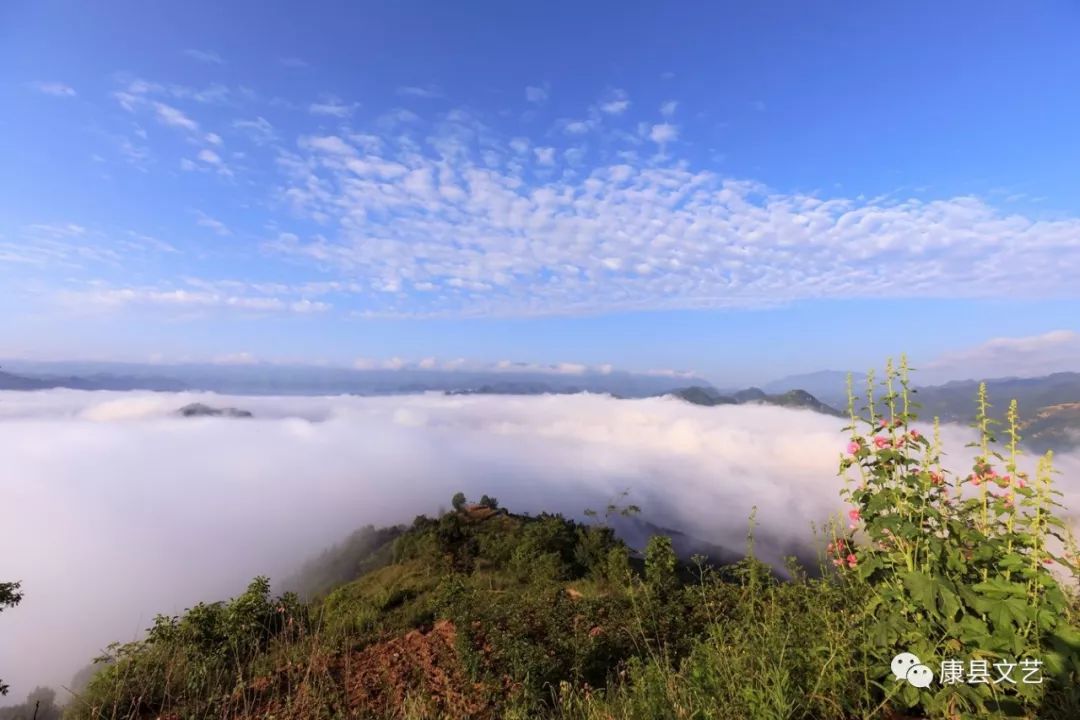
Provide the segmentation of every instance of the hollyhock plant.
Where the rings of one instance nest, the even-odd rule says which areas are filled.
[[[1020,425],[1014,401],[1007,416],[1007,444],[1004,453],[992,450],[991,419],[984,385],[979,388],[976,427],[979,434],[973,471],[952,482],[941,466],[942,444],[936,419],[932,439],[908,427],[916,418],[912,408],[906,359],[896,369],[890,360],[883,383],[868,375],[866,417],[856,412],[854,393],[849,391],[851,445],[876,447],[879,451],[841,458],[840,470],[849,481],[844,497],[853,507],[847,512],[851,528],[859,527],[860,543],[835,541],[827,553],[845,581],[864,585],[868,599],[863,618],[868,644],[860,650],[894,707],[888,715],[905,715],[896,705],[911,709],[921,716],[956,718],[996,716],[1003,700],[1023,708],[1025,717],[1037,716],[1046,686],[977,684],[921,690],[909,684],[896,684],[890,673],[890,660],[899,652],[912,652],[931,668],[948,657],[1040,657],[1049,674],[1066,682],[1080,682],[1080,631],[1070,613],[1068,599],[1052,573],[1048,541],[1064,532],[1064,522],[1055,515],[1057,491],[1052,489],[1052,455],[1043,458],[1030,484],[1018,467]],[[899,437],[876,434],[891,424],[883,418],[890,417]],[[1071,561],[1059,558],[1058,563],[1077,573]],[[966,483],[975,490],[961,492]],[[885,393],[874,398],[880,386]]]

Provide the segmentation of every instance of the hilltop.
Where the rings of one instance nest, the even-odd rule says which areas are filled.
[[[806,409],[821,413],[840,417],[844,414],[819,400],[810,393],[803,390],[792,390],[777,394],[768,394],[758,388],[750,388],[727,395],[708,387],[693,386],[675,391],[669,394],[694,404],[705,406],[757,404]]]
[[[750,554],[728,565],[678,559],[670,538],[655,534],[640,553],[616,537],[609,521],[634,516],[637,508],[612,505],[590,525],[547,513],[535,516],[511,513],[486,496],[470,504],[458,493],[450,511],[436,517],[418,516],[410,526],[363,528],[313,560],[275,597],[267,578],[256,578],[242,595],[225,602],[199,604],[177,617],[159,616],[143,641],[111,647],[84,690],[68,705],[65,717],[77,720],[215,717],[230,720],[327,718],[554,718],[579,719],[683,717],[664,711],[673,704],[706,702],[723,717],[766,717],[779,701],[802,709],[788,717],[844,719],[864,715],[857,648],[867,633],[857,619],[868,598],[863,587],[826,574],[810,577],[791,563],[792,580],[783,581]],[[784,683],[764,693],[782,666]],[[1048,706],[1047,718],[1067,717]]]

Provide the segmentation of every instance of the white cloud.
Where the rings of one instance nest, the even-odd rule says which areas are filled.
[[[175,127],[192,132],[196,132],[199,128],[197,123],[186,115],[180,110],[172,106],[159,102],[155,102],[153,106],[158,120],[165,125]]]
[[[1004,377],[1032,377],[1050,374],[1055,372],[1080,371],[1080,331],[1061,329],[1034,336],[994,338],[977,346],[945,352],[937,358],[922,365],[918,371],[921,379],[926,382],[939,382],[961,379]]]
[[[302,137],[299,142],[300,146],[306,148],[311,149],[330,154],[346,156],[354,156],[357,154],[355,149],[338,136],[314,136],[310,137]]]
[[[210,132],[204,136],[205,141],[213,145],[217,145],[219,146],[223,144],[223,140],[218,134]]]
[[[380,117],[378,123],[386,127],[393,128],[402,124],[416,123],[420,121],[420,117],[415,113],[409,110],[402,108],[397,108],[384,113]]]
[[[528,102],[536,104],[542,104],[546,102],[549,96],[549,92],[546,88],[537,86],[527,86],[525,89],[525,97]]]
[[[0,264],[9,263],[70,271],[106,268],[113,270],[123,267],[125,263],[140,260],[150,252],[173,253],[177,250],[169,244],[148,236],[130,232],[113,234],[72,222],[35,223],[21,228],[9,242],[0,234]]]
[[[549,166],[554,164],[555,154],[555,148],[549,147],[536,147],[534,151],[538,164]]]
[[[196,156],[197,160],[224,176],[233,176],[232,171],[218,153],[208,148],[204,148],[198,152]],[[197,166],[192,167],[192,164],[186,164],[182,162],[182,168],[186,170],[198,169]]]
[[[277,139],[272,124],[264,118],[260,116],[252,120],[242,119],[233,121],[233,127],[246,133],[250,137],[252,141],[259,145],[269,144]]]
[[[677,109],[678,103],[674,100],[670,100],[663,103],[660,107],[660,113],[666,117],[670,117],[674,115]]]
[[[409,97],[414,97],[424,99],[433,99],[442,98],[443,94],[441,90],[434,86],[400,86],[396,91],[398,95]]]
[[[625,112],[631,106],[626,92],[622,90],[613,90],[608,96],[600,105],[600,110],[605,113],[613,115],[619,115]]]
[[[73,87],[61,82],[46,82],[42,81],[33,83],[31,86],[40,93],[56,97],[73,97],[78,94]]]
[[[197,211],[196,214],[197,217],[196,222],[199,226],[208,228],[212,230],[217,234],[223,236],[232,235],[231,231],[225,223],[208,215],[201,211]]]
[[[678,128],[672,124],[666,123],[654,124],[649,131],[649,137],[653,142],[662,145],[678,139]]]
[[[4,678],[18,688],[61,684],[110,642],[133,640],[157,613],[174,614],[202,600],[211,601],[240,592],[251,577],[264,573],[279,581],[310,556],[365,524],[408,523],[419,513],[435,513],[458,490],[473,498],[489,493],[517,512],[554,511],[580,518],[584,508],[602,506],[627,487],[646,519],[741,553],[748,516],[756,505],[755,548],[764,561],[779,563],[784,555],[818,547],[811,527],[843,511],[836,460],[846,442],[842,420],[808,412],[769,407],[698,407],[672,399],[616,400],[605,397],[447,397],[443,396],[283,398],[222,396],[206,393],[92,393],[60,390],[3,394],[0,410],[0,496],[20,499],[0,504],[0,527],[20,540],[19,551],[5,559],[5,574],[22,579],[34,598],[11,612],[0,649]],[[176,409],[193,402],[250,410],[255,420],[177,418]],[[1065,506],[1076,508],[1080,466],[1075,454],[1058,458]],[[946,426],[944,432],[952,467],[966,466],[968,430]],[[49,508],[50,532],[40,532],[41,517],[25,508]]]
[[[314,103],[309,106],[309,112],[314,115],[342,118],[349,117],[352,113],[352,107],[343,103],[339,100],[331,97],[319,102]]]
[[[210,51],[195,49],[187,49],[182,52],[188,57],[202,63],[220,65],[224,62],[220,55],[214,52]]]
[[[254,157],[244,166],[281,174],[264,180],[269,196],[251,198],[252,227],[268,227],[261,263],[306,264],[337,281],[361,283],[371,294],[355,312],[366,317],[522,316],[678,308],[762,307],[812,298],[994,297],[1002,293],[1031,298],[1075,298],[1080,265],[1080,218],[1035,218],[971,197],[858,197],[836,192],[781,192],[750,180],[701,170],[677,153],[680,128],[669,120],[674,99],[661,105],[662,123],[640,122],[635,133],[610,120],[597,101],[581,120],[545,122],[532,136],[504,136],[476,114],[457,109],[423,117],[399,108],[365,125],[357,121],[325,123],[309,118],[294,134],[241,107],[232,127],[266,149],[244,147]],[[171,158],[166,166],[208,171],[230,165],[234,157],[206,131],[168,99],[195,96],[165,84],[129,79],[116,95],[123,106],[192,133],[190,158]],[[126,141],[125,155],[144,169],[150,162],[146,143]],[[351,107],[328,97],[329,117],[346,117]],[[318,234],[297,230],[309,221],[319,227]],[[619,99],[613,90],[599,101]]]
[[[307,138],[279,161],[286,178],[283,194],[293,211],[335,230],[318,238],[268,246],[271,251],[391,292],[372,299],[363,316],[385,318],[582,313],[637,309],[759,307],[812,298],[988,297],[1003,292],[1028,297],[1075,297],[1073,278],[1080,273],[1080,219],[1038,220],[1003,211],[970,196],[932,200],[847,197],[778,192],[760,184],[699,170],[670,155],[644,159],[633,150],[645,138],[670,147],[679,136],[674,124],[644,124],[637,136],[609,134],[586,155],[579,146],[534,145],[528,137],[504,138],[467,114],[456,113],[433,125],[416,124],[371,135],[355,133]]]
[[[127,287],[123,288],[100,288],[92,291],[65,293],[65,300],[83,310],[96,308],[107,309],[117,309],[125,307],[143,307],[181,310],[230,310],[257,313],[287,313],[306,314],[328,311],[332,306],[328,303],[304,299],[294,300],[279,297],[231,295],[198,290],[143,288]]]

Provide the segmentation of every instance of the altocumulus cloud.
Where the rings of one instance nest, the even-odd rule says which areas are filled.
[[[524,316],[664,309],[760,307],[814,298],[1075,298],[1080,264],[1080,218],[1040,218],[1006,211],[978,197],[851,197],[773,188],[748,178],[731,177],[694,166],[695,137],[676,122],[677,99],[656,108],[632,105],[626,92],[613,90],[578,108],[574,122],[541,111],[547,89],[532,86],[518,105],[529,108],[530,123],[512,124],[502,116],[458,109],[436,111],[417,101],[417,113],[400,109],[344,126],[357,104],[327,97],[305,106],[317,117],[300,118],[290,137],[259,114],[265,110],[239,90],[218,86],[200,89],[136,80],[123,83],[113,95],[123,108],[177,129],[201,149],[201,163],[186,157],[187,166],[235,175],[237,186],[264,187],[257,202],[258,236],[237,237],[236,250],[258,265],[303,272],[350,287],[333,309],[363,317]],[[204,108],[228,98],[238,106],[231,133],[202,119]],[[250,176],[224,147],[242,141],[248,165],[274,167],[275,182]],[[151,290],[168,293],[185,279],[157,273]],[[403,89],[410,98],[433,90],[418,86]],[[87,293],[136,288],[94,286]]]
[[[751,508],[757,506],[759,550],[770,562],[811,545],[811,526],[841,509],[836,464],[844,440],[841,420],[804,411],[752,406],[701,408],[672,399],[616,400],[604,396],[323,398],[229,398],[201,394],[48,392],[0,394],[0,547],[4,547],[0,578],[24,580],[25,604],[0,616],[0,667],[19,692],[39,682],[63,683],[110,641],[135,639],[157,612],[175,613],[197,601],[235,594],[256,573],[282,578],[311,554],[361,525],[402,523],[446,505],[454,491],[495,494],[503,504],[520,511],[554,510],[580,516],[584,508],[600,506],[628,487],[651,521],[730,548],[741,549]],[[255,420],[176,418],[175,410],[192,400],[251,409]],[[1078,458],[1061,458],[1066,504],[1077,508]],[[959,449],[970,437],[967,430],[946,428],[948,446]]]
[[[368,289],[367,308],[391,315],[522,315],[662,308],[754,307],[812,298],[988,297],[1007,292],[1033,297],[1072,296],[1071,282],[1080,267],[1080,219],[1040,220],[1005,214],[974,196],[929,200],[858,199],[777,192],[762,184],[692,169],[686,162],[638,155],[642,136],[622,135],[631,149],[607,160],[571,143],[570,148],[534,148],[534,155],[522,153],[523,139],[505,141],[476,118],[458,111],[435,123],[423,143],[406,135],[384,137],[376,149],[341,135],[303,136],[296,151],[282,151],[278,164],[287,175],[282,197],[300,216],[338,228],[333,234],[301,238],[293,234],[267,244],[269,250],[353,280]],[[679,136],[677,126],[663,122],[644,132],[662,147]]]

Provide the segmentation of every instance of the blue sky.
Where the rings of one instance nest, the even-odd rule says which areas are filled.
[[[864,368],[900,351],[957,372],[978,361],[1002,373],[1080,366],[1080,94],[1079,11],[1074,3],[1046,2],[1035,12],[1013,3],[768,3],[393,3],[13,2],[0,15],[0,357],[353,362],[565,362],[698,371],[722,383],[759,382],[781,374],[825,368]]]

